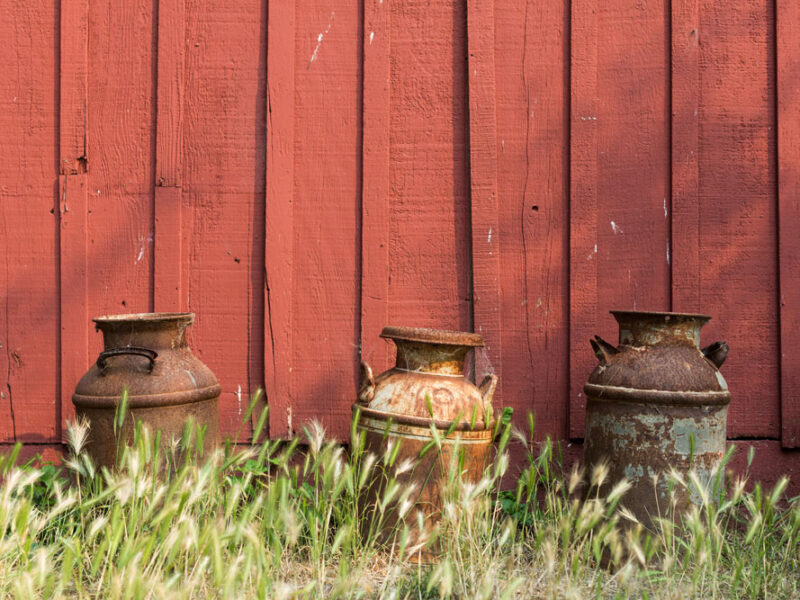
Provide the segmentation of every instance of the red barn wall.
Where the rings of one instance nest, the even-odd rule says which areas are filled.
[[[346,436],[360,357],[382,370],[391,362],[392,348],[376,335],[386,323],[480,331],[488,345],[476,358],[476,369],[501,375],[500,402],[513,407],[520,424],[533,411],[539,438],[580,439],[583,433],[583,383],[593,365],[589,336],[616,337],[609,309],[699,311],[713,315],[704,340],[726,339],[733,349],[723,370],[733,392],[728,428],[731,439],[752,439],[787,471],[796,455],[779,450],[800,445],[800,362],[789,345],[800,321],[800,244],[795,230],[800,221],[798,94],[800,51],[791,41],[800,11],[785,0],[640,0],[632,1],[421,0],[284,0],[131,2],[35,0],[0,7],[6,43],[0,49],[0,181],[0,443],[59,444],[71,407],[71,389],[101,347],[88,319],[99,314],[189,309],[198,315],[190,337],[194,350],[217,374],[222,384],[221,421],[225,433],[236,432],[251,393],[265,388],[271,436],[290,435],[314,417],[338,437]]]

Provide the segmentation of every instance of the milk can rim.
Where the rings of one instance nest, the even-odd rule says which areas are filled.
[[[666,317],[684,319],[692,319],[708,321],[713,318],[709,315],[694,313],[688,313],[661,311],[622,310],[611,310],[609,311],[615,318],[619,316],[644,317]]]
[[[484,340],[480,334],[468,332],[449,330],[428,328],[395,326],[387,326],[382,329],[380,337],[396,340],[437,344],[476,347],[480,347],[484,346]]]
[[[103,315],[92,319],[96,324],[131,322],[129,321],[140,322],[158,322],[177,321],[184,320],[193,323],[195,315],[191,312],[156,312],[154,313],[132,313],[108,315]]]

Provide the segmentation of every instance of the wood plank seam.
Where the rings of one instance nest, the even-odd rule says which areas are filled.
[[[74,387],[86,368],[88,360],[88,285],[87,262],[88,125],[88,0],[61,0],[60,9],[59,144],[59,160],[60,170],[57,209],[59,218],[60,352],[60,436],[63,442],[66,437],[66,422],[75,416],[71,398]]]
[[[361,251],[362,269],[361,292],[361,358],[369,361],[376,374],[389,367],[389,347],[377,338],[383,326],[387,325],[389,301],[389,229],[390,223],[389,198],[390,72],[390,8],[381,0],[366,0],[364,8],[362,135],[362,194]]]
[[[597,169],[597,14],[597,2],[576,3],[571,4],[571,55],[570,82],[572,94],[570,109],[570,294],[570,367],[569,438],[583,438],[584,429],[585,399],[582,389],[587,374],[585,370],[587,349],[587,340],[582,337],[588,320],[593,320],[597,314]]]
[[[185,39],[185,0],[159,0],[157,17],[156,158],[154,201],[153,310],[169,312],[181,311],[185,307],[183,276],[185,259],[182,247],[182,169],[183,147],[183,119]]]
[[[520,179],[521,202],[513,213],[518,225],[521,260],[520,300],[511,302],[504,296],[502,313],[504,336],[508,330],[509,307],[519,304],[519,325],[525,332],[520,341],[521,351],[515,352],[505,344],[504,380],[519,389],[514,373],[524,368],[526,389],[518,398],[507,397],[506,404],[513,403],[520,412],[520,423],[532,410],[539,433],[567,438],[570,385],[569,376],[569,247],[570,49],[570,6],[568,1],[544,4],[528,2],[516,17],[522,21],[521,33],[522,59],[514,86],[521,85],[515,109],[498,112],[498,123],[514,115],[515,127],[522,127],[517,144],[523,144],[517,159],[525,171]],[[501,132],[499,190],[507,189],[508,166],[503,174],[503,163],[514,158],[505,157],[509,135],[514,136],[514,129]],[[513,68],[507,61],[497,62],[498,106],[509,103],[499,88],[503,83],[503,72]],[[499,30],[508,19],[511,2],[506,9],[496,8],[497,26],[496,37],[506,37]],[[497,39],[497,57],[506,55],[512,49],[502,50],[511,40]],[[514,239],[505,242],[507,248],[514,248]],[[501,215],[511,216],[500,203]],[[507,262],[507,255],[504,250],[503,262]]]
[[[671,7],[671,118],[672,158],[671,239],[672,309],[681,312],[695,312],[701,310],[700,301],[700,245],[699,166],[698,162],[700,89],[699,82],[699,12],[697,0],[673,0]]]
[[[501,255],[497,190],[497,134],[496,109],[494,0],[469,0],[467,10],[469,124],[472,252],[473,316],[474,329],[484,337],[488,357],[499,380],[495,396],[497,405],[502,404],[502,321],[500,311],[502,300],[500,284]],[[485,373],[476,373],[476,379],[479,384]]]
[[[780,348],[781,399],[781,443],[784,448],[800,448],[800,355],[792,343],[800,329],[800,237],[797,232],[800,219],[800,127],[797,120],[800,109],[800,54],[795,35],[800,28],[800,5],[791,0],[777,0],[776,5],[777,124],[778,196],[778,229]]]
[[[295,427],[292,418],[293,399],[291,382],[292,350],[294,219],[293,206],[294,186],[295,20],[295,0],[268,3],[267,70],[266,192],[265,223],[265,318],[264,363],[265,399],[269,407],[269,437],[293,436]]]

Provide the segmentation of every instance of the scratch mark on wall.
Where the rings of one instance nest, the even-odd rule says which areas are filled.
[[[317,59],[324,37],[324,36],[328,34],[332,26],[335,15],[335,11],[332,11],[326,28],[323,32],[319,33],[317,37],[317,43],[315,48],[309,61],[307,68],[310,68],[311,64]]]
[[[487,243],[491,243],[492,235],[492,228],[490,227],[488,232]]]
[[[615,235],[618,234],[624,234],[624,231],[613,221],[610,222],[610,223],[612,230]]]
[[[146,245],[145,240],[142,235],[138,235],[138,240],[141,244],[139,252],[135,262],[136,265],[141,261],[144,255]],[[152,244],[155,236],[151,233],[147,238],[146,242]]]
[[[370,32],[369,39],[369,44],[371,45],[373,41],[374,37],[374,32]]]

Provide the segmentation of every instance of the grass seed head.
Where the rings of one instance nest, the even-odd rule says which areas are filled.
[[[88,420],[85,416],[81,415],[74,421],[67,421],[67,442],[72,455],[77,457],[82,454],[87,442],[90,431],[90,424]]]
[[[576,491],[583,481],[583,469],[576,464],[574,464],[570,473],[568,487],[568,494],[571,495]]]
[[[409,472],[413,469],[415,465],[415,461],[410,457],[406,457],[395,467],[395,477],[398,478],[405,473]]]
[[[631,489],[632,485],[627,479],[622,479],[616,483],[609,493],[606,500],[607,500],[608,504],[614,504],[617,502]]]
[[[590,484],[592,488],[598,488],[602,486],[608,478],[609,472],[609,466],[605,462],[601,462],[594,467],[591,474],[590,479]]]
[[[319,454],[323,446],[325,438],[325,430],[321,423],[314,419],[305,430],[311,453],[315,456]]]

